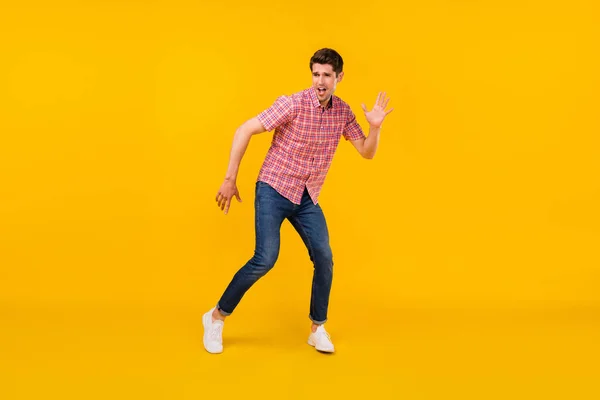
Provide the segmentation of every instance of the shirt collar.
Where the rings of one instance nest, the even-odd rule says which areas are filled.
[[[319,101],[315,90],[314,87],[310,87],[312,88],[308,89],[309,93],[312,103],[315,108],[320,107],[321,107],[321,105]],[[328,104],[326,108],[332,108],[335,106],[336,102],[336,96],[332,95]]]

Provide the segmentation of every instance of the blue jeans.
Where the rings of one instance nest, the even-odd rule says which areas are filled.
[[[293,203],[267,184],[259,181],[256,185],[255,206],[255,220],[256,242],[254,255],[235,275],[223,294],[217,305],[221,314],[226,316],[232,313],[248,289],[257,281],[272,269],[278,257],[280,246],[280,229],[284,220],[288,219],[301,237],[307,248],[310,258],[314,265],[309,317],[315,324],[323,324],[327,319],[327,314],[333,275],[333,264],[332,253],[329,243],[329,235],[324,215],[320,206],[313,203],[306,189],[305,189],[300,206]]]

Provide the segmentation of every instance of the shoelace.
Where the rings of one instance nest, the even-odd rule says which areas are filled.
[[[327,340],[331,341],[331,339],[329,333],[325,331],[320,331],[322,332],[315,332],[315,335],[318,336],[325,336]]]
[[[209,335],[209,336],[211,339],[219,341],[221,339],[221,335],[223,326],[220,324],[214,324],[211,329]]]

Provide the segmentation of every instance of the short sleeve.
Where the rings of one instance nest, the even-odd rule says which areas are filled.
[[[343,135],[346,140],[352,140],[352,141],[361,139],[366,138],[362,129],[356,120],[356,118],[353,112],[349,110],[349,117],[343,132]]]
[[[260,113],[257,117],[267,131],[271,131],[280,126],[294,119],[296,112],[292,99],[287,96],[279,96],[272,106]]]

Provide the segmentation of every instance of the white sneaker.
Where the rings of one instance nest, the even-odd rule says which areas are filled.
[[[334,353],[334,346],[331,341],[329,333],[325,329],[323,325],[319,325],[316,332],[310,334],[308,340],[308,344],[315,347],[318,351],[330,353]]]
[[[222,334],[224,323],[223,321],[219,320],[212,321],[212,314],[215,308],[214,307],[203,315],[202,321],[203,321],[204,332],[203,343],[205,348],[207,352],[215,354],[223,352],[222,338]]]

